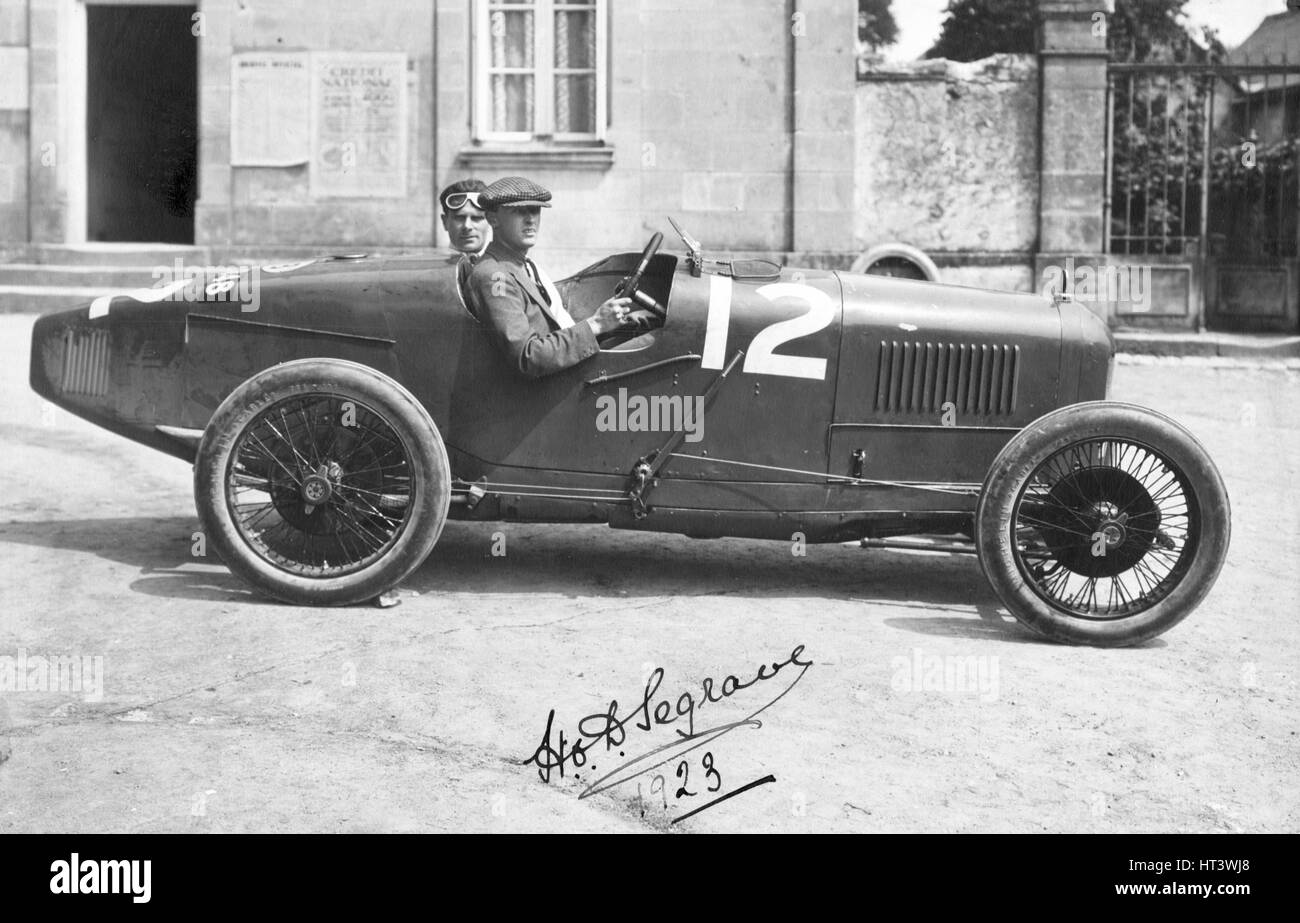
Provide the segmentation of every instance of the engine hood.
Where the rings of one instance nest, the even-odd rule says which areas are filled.
[[[1033,294],[995,291],[898,278],[840,273],[843,296],[843,321],[836,423],[859,425],[990,427],[1000,430],[1021,427],[1075,393],[1077,375],[1067,380],[1062,374],[1063,325],[1060,307],[1051,299]]]
[[[981,337],[1011,337],[1020,343],[1024,338],[1060,340],[1061,328],[1060,312],[1054,300],[1036,293],[1000,291],[893,277],[839,273],[844,299],[845,327],[865,325],[882,330],[896,330],[898,337],[967,334]]]

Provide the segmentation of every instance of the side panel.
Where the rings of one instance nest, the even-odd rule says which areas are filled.
[[[707,275],[697,278],[679,272],[675,319],[689,328],[682,347],[703,356],[694,365],[701,392],[741,350],[745,352],[705,413],[704,438],[698,443],[684,443],[677,452],[698,457],[673,461],[664,469],[664,476],[745,482],[806,482],[810,479],[793,471],[827,471],[826,423],[832,418],[838,369],[842,302],[839,283],[833,274],[809,271],[804,273],[785,272],[773,282],[751,282]],[[673,502],[668,482],[655,494],[661,504]],[[785,472],[746,467],[731,462],[791,469]],[[734,508],[735,499],[718,499],[721,508]]]
[[[473,351],[481,335],[476,322],[463,306],[455,284],[455,260],[434,259],[426,261],[391,260],[382,280],[384,312],[389,333],[396,342],[394,353],[401,383],[428,409],[445,441],[451,442],[454,415],[451,399],[455,384],[462,371],[464,356]]]
[[[458,358],[451,383],[448,426],[444,429],[458,477],[515,483],[535,480],[544,471],[628,476],[637,460],[664,445],[677,428],[689,432],[678,451],[710,460],[674,459],[662,470],[655,502],[672,504],[676,479],[720,479],[743,482],[800,480],[799,476],[716,462],[715,458],[796,469],[826,470],[825,427],[832,414],[839,336],[840,301],[838,281],[828,272],[777,288],[726,279],[725,292],[716,277],[695,278],[677,271],[663,287],[669,314],[665,325],[603,351],[595,358],[555,375],[532,380],[517,373],[476,321],[466,317],[447,322],[441,335],[459,342]],[[809,298],[818,303],[817,328],[776,344],[771,357],[746,369],[743,361],[722,385],[701,419],[685,417],[686,404],[702,396],[736,352],[754,353],[755,338],[764,331],[810,314]],[[627,269],[615,261],[610,270],[561,283],[574,317],[581,321],[611,291]],[[775,504],[770,494],[718,487],[701,508],[766,508]],[[794,368],[814,377],[785,375]],[[595,383],[602,376],[623,376]]]
[[[281,362],[310,357],[329,357],[361,362],[402,380],[375,264],[364,267],[262,275],[250,301],[203,300],[195,287],[179,290],[156,289],[97,301],[90,306],[40,318],[33,330],[31,384],[38,393],[62,407],[116,433],[186,459],[192,456],[192,447],[156,432],[158,426],[202,431],[220,402],[249,376]]]
[[[280,363],[309,358],[336,358],[363,364],[401,380],[391,338],[302,330],[205,311],[194,311],[187,316],[185,334],[187,341],[184,368],[184,398],[179,426],[198,429],[204,428],[219,404],[239,385],[253,375]],[[376,311],[376,328],[382,329],[382,315]]]
[[[237,303],[199,303],[187,306],[185,334],[185,377],[184,426],[202,428],[223,399],[249,377],[276,364],[306,358],[337,358],[363,363],[394,377],[400,375],[393,351],[394,342],[383,306],[379,269],[367,267],[351,271],[289,274],[283,277],[263,277],[257,310],[249,311]]]
[[[900,279],[844,275],[845,318],[835,416],[830,435],[830,472],[885,480],[980,483],[991,460],[1016,431],[1062,402],[1061,361],[1062,328],[1058,309],[1049,299],[1018,293],[1000,293]]]

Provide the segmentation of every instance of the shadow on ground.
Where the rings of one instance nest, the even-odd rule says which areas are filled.
[[[537,593],[572,598],[636,601],[664,597],[730,597],[746,599],[835,600],[911,608],[917,616],[889,617],[884,623],[916,634],[1033,639],[1001,612],[973,557],[922,553],[906,554],[833,545],[809,545],[805,556],[794,556],[788,543],[734,539],[694,540],[678,535],[615,531],[602,526],[495,523],[449,523],[430,557],[402,586],[421,595],[469,594],[483,596]],[[0,523],[0,543],[91,554],[140,571],[128,586],[132,592],[163,598],[282,605],[253,591],[214,557],[196,558],[190,554],[198,520],[191,517],[139,517]]]

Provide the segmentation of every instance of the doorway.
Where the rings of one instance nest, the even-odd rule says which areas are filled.
[[[197,41],[192,32],[195,6],[90,4],[86,8],[87,63],[86,128],[86,237],[87,241],[194,243],[194,203],[197,193]]]

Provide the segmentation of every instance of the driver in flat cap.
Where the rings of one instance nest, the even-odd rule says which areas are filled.
[[[559,291],[527,254],[537,241],[542,207],[550,207],[551,192],[524,177],[505,177],[490,184],[478,197],[494,236],[469,277],[468,294],[475,316],[491,329],[500,347],[518,372],[531,377],[547,376],[573,366],[598,353],[597,336],[616,329],[627,321],[633,309],[629,298],[612,298],[602,303],[590,318],[576,323],[563,306]]]

